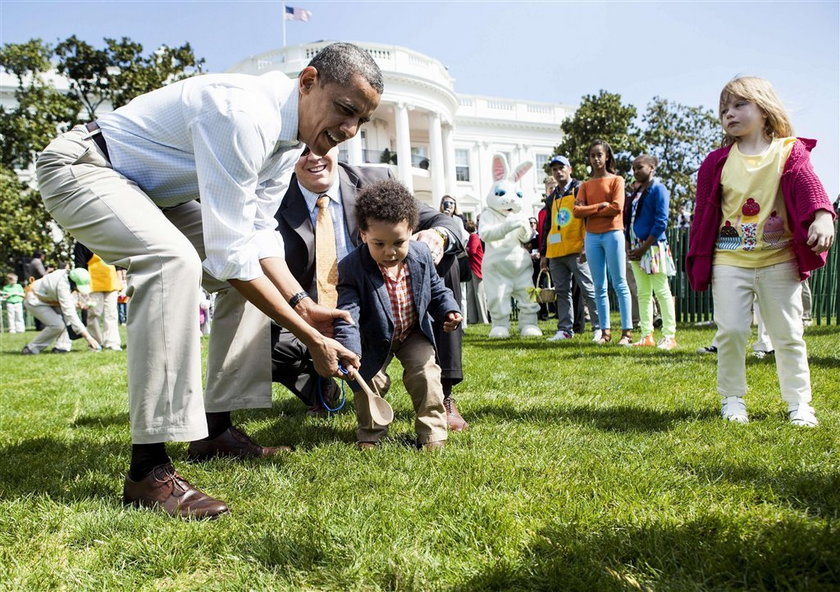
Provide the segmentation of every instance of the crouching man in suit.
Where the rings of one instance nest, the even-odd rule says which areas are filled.
[[[306,320],[309,307],[316,303],[337,305],[337,263],[362,242],[354,210],[358,193],[367,185],[379,180],[390,178],[390,171],[383,167],[357,167],[337,162],[338,150],[336,146],[321,158],[306,150],[298,161],[286,195],[275,216],[284,245],[287,264],[292,277],[286,278],[284,295],[295,310]],[[272,376],[301,399],[308,408],[308,413],[322,415],[336,398],[339,388],[334,380],[321,378],[315,371],[307,347],[289,332],[275,324],[272,328]],[[427,244],[437,264],[445,254],[456,254],[464,249],[457,221],[418,201],[419,223],[413,238]],[[319,327],[326,335],[332,335],[332,327]]]

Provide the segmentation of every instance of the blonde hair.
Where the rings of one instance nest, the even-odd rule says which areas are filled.
[[[781,137],[789,137],[794,135],[793,127],[782,103],[770,82],[763,78],[751,76],[742,76],[734,79],[727,83],[721,92],[719,106],[719,118],[721,115],[724,107],[733,96],[754,103],[766,117],[764,132],[768,138]],[[735,138],[727,133],[722,144],[727,147],[735,142]]]

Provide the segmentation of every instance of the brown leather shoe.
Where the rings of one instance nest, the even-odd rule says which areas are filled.
[[[176,472],[172,464],[168,463],[157,467],[141,481],[133,481],[127,474],[124,482],[123,504],[141,507],[160,508],[173,517],[204,519],[212,519],[229,512],[227,505],[222,501],[212,498],[193,486]]]
[[[270,457],[282,452],[292,452],[292,448],[287,446],[269,447],[260,446],[256,442],[235,426],[231,426],[222,434],[211,440],[199,440],[191,442],[188,448],[187,457],[189,461],[202,461],[217,457],[229,457],[241,459]]]
[[[455,403],[454,397],[444,397],[444,404],[447,414],[447,419],[448,429],[451,431],[462,431],[468,429],[469,425],[460,414]]]

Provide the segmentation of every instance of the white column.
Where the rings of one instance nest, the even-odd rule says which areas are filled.
[[[521,143],[516,145],[516,148],[514,152],[514,158],[515,162],[509,163],[512,171],[520,164],[527,160],[527,151],[525,146]]]
[[[475,142],[475,147],[478,158],[477,176],[472,181],[474,186],[477,187],[479,194],[481,209],[486,208],[486,195],[489,191],[490,187],[493,183],[492,160],[492,154],[489,142],[485,141]]]
[[[456,170],[454,140],[453,142],[454,131],[451,124],[447,124],[443,129],[444,172],[445,186],[445,193],[454,195],[456,184]]]
[[[364,159],[362,149],[361,132],[358,132],[353,138],[347,140],[348,160],[348,164],[357,166],[364,164]]]
[[[428,115],[432,188],[432,203],[438,203],[445,193],[445,166],[443,152],[441,121],[439,114],[433,112]]]
[[[411,161],[410,136],[408,109],[405,103],[400,102],[396,104],[396,134],[398,166],[398,175],[399,179],[407,188],[409,192],[414,193],[413,185]]]

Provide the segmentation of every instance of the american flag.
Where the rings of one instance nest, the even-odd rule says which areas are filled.
[[[284,19],[287,20],[294,20],[307,22],[311,16],[311,12],[303,9],[289,6],[285,6]]]

